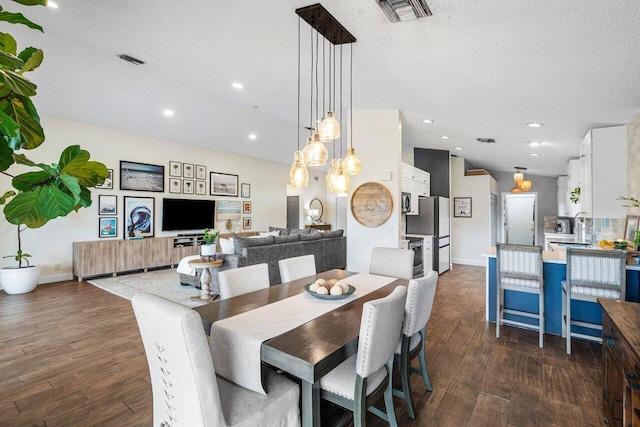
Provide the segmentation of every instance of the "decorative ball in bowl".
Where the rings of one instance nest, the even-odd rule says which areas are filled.
[[[304,289],[309,294],[320,299],[341,299],[346,298],[355,292],[355,287],[336,279],[327,280],[319,279],[313,283],[305,285]]]

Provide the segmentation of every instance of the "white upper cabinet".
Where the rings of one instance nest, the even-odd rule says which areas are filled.
[[[622,201],[616,199],[621,196],[627,196],[627,158],[626,125],[589,130],[580,147],[580,185],[581,189],[580,202],[580,210],[586,212],[586,217],[597,218],[626,218],[626,210]]]
[[[568,162],[567,169],[567,189],[565,194],[565,198],[566,208],[569,216],[574,216],[581,211],[581,205],[580,201],[574,204],[571,200],[571,193],[576,189],[580,187],[580,159],[573,159]]]
[[[411,210],[406,214],[411,215],[419,215],[418,205],[419,207],[418,198],[421,197],[430,197],[430,173],[424,171],[406,163],[401,163],[401,186],[402,192],[411,193]]]

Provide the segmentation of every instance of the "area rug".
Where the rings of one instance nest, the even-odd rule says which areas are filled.
[[[152,271],[145,273],[131,274],[99,279],[88,280],[88,283],[121,297],[131,300],[134,295],[141,292],[151,293],[160,296],[188,307],[196,307],[204,304],[198,301],[190,301],[190,297],[199,295],[201,291],[191,286],[181,286],[179,282],[179,276],[175,269],[164,269]]]

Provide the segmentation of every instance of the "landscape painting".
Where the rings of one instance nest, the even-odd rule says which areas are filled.
[[[117,237],[117,218],[111,217],[99,217],[99,238]]]
[[[99,195],[99,215],[117,215],[117,196],[113,195]]]
[[[164,192],[164,166],[147,164],[125,161],[120,161],[120,190],[126,190],[160,192]]]
[[[216,204],[217,215],[216,221],[232,220],[239,220],[241,217],[241,208],[242,206],[240,201],[217,201]]]
[[[228,174],[223,173],[211,172],[210,175],[210,195],[217,196],[227,196],[238,197],[238,175]]]

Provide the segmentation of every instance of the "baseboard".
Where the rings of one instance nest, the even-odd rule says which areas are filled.
[[[476,266],[480,266],[484,267],[486,266],[486,262],[483,258],[483,260],[468,259],[463,259],[453,258],[452,261],[454,264],[458,264]]]
[[[59,274],[41,275],[39,282],[40,284],[58,282],[62,281],[73,280],[73,274],[71,273],[57,273]]]

